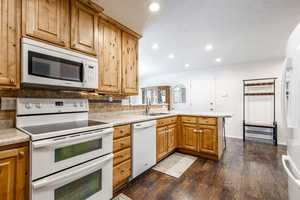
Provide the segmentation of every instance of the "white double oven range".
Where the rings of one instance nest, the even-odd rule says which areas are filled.
[[[42,99],[20,98],[17,101],[17,118],[16,122],[17,128],[31,136],[30,147],[31,151],[30,168],[31,183],[30,188],[32,200],[61,200],[70,199],[75,200],[79,199],[96,200],[104,200],[112,198],[112,162],[113,156],[112,151],[113,129],[111,124],[88,120],[88,100],[84,99]]]

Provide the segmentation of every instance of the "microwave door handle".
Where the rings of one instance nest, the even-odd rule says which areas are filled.
[[[102,130],[95,132],[87,133],[80,135],[67,137],[63,139],[54,140],[56,139],[50,140],[35,142],[32,145],[34,149],[47,147],[56,145],[60,144],[64,144],[79,141],[81,142],[93,140],[101,137],[105,135],[113,132],[113,129],[111,128],[108,129]]]
[[[96,170],[98,167],[104,165],[102,164],[112,159],[113,158],[113,154],[111,154],[106,156],[102,159],[97,162],[81,168],[76,170],[74,170],[68,173],[63,173],[61,176],[45,178],[41,180],[37,181],[32,184],[34,190],[35,189],[36,190],[46,186],[52,185],[61,181],[65,181],[70,179],[75,180],[87,174],[89,174]]]
[[[85,62],[83,62],[83,81],[84,85],[87,81],[86,77],[87,79],[86,75],[87,77],[87,71],[86,71],[88,68],[88,64]]]

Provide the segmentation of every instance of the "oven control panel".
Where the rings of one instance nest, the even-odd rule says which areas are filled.
[[[44,99],[24,98],[18,98],[17,101],[17,115],[21,115],[40,114],[64,113],[79,112],[88,112],[89,108],[88,100],[86,99]]]

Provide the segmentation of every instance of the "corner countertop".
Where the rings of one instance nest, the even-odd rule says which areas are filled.
[[[112,124],[114,126],[116,126],[128,124],[141,122],[146,121],[153,120],[180,115],[195,116],[211,117],[224,118],[228,118],[232,117],[232,114],[228,113],[214,112],[183,112],[178,111],[174,112],[164,112],[167,113],[162,115],[156,116],[151,116],[140,113],[128,113],[124,112],[108,113],[90,113],[89,115],[89,119],[92,120],[99,121]]]
[[[22,132],[17,129],[13,128],[9,129],[4,129],[0,130],[0,146],[2,146],[14,144],[25,142],[29,141],[30,139],[28,135]]]

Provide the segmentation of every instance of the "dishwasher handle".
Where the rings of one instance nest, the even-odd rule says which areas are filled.
[[[134,129],[144,129],[154,127],[156,126],[156,122],[148,123],[147,122],[145,123],[134,124]]]

